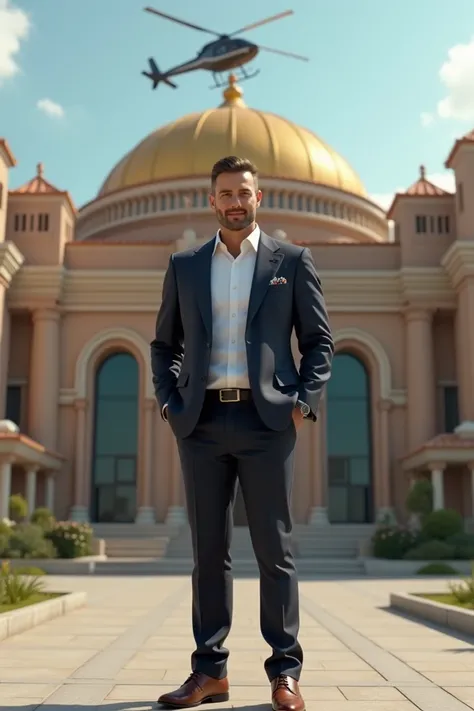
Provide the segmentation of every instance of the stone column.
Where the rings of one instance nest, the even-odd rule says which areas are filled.
[[[310,475],[312,476],[313,486],[312,507],[309,519],[309,525],[322,526],[329,524],[327,509],[327,432],[326,425],[327,421],[326,410],[326,399],[323,395],[320,405],[317,422],[313,425],[310,424],[315,430],[313,438],[313,456],[310,465]]]
[[[391,466],[390,453],[390,439],[389,414],[392,407],[392,402],[387,399],[381,399],[378,404],[378,409],[380,424],[380,450],[379,475],[375,483],[376,517],[378,521],[383,521],[387,519],[394,520],[394,514],[391,502],[391,489],[390,470]]]
[[[37,475],[38,467],[30,465],[26,471],[26,496],[28,507],[28,512],[30,516],[34,511],[36,507],[36,493]]]
[[[0,520],[4,518],[9,518],[9,501],[11,494],[11,485],[12,473],[11,469],[13,461],[12,457],[2,457],[0,461]]]
[[[37,441],[53,452],[57,451],[59,400],[60,344],[60,316],[59,311],[52,309],[41,309],[33,312],[33,333],[29,385],[29,435]]]
[[[429,468],[431,472],[431,479],[433,487],[433,510],[440,510],[444,508],[444,471],[446,467],[445,463],[436,462],[431,464]]]
[[[45,504],[47,509],[54,513],[54,494],[55,484],[54,473],[55,472],[51,471],[46,472],[45,487]]]
[[[74,478],[74,502],[70,514],[70,519],[79,522],[87,522],[89,519],[89,501],[86,502],[86,483],[85,479],[86,475],[86,424],[87,402],[85,399],[79,399],[74,402],[76,414],[76,427],[75,432],[76,436],[75,449]]]
[[[151,504],[152,498],[151,486],[152,482],[152,474],[154,443],[153,431],[154,415],[156,404],[156,399],[145,399],[143,410],[143,432],[142,445],[143,449],[142,466],[142,474],[140,490],[140,500],[139,507],[136,519],[136,524],[155,524],[155,514],[154,509]]]
[[[0,419],[4,419],[6,415],[6,401],[8,381],[8,369],[10,349],[10,334],[11,320],[5,296],[0,300],[0,308],[3,308],[3,319],[2,324],[0,324]],[[0,290],[4,293],[4,288],[0,285]],[[1,305],[3,300],[3,307]],[[1,311],[0,316],[1,319]]]
[[[474,321],[474,279],[470,278],[463,281],[459,288],[458,297],[458,311],[456,317],[456,346],[459,408],[460,422],[474,422],[474,333],[472,325]]]
[[[407,407],[408,449],[412,450],[432,438],[436,432],[436,408],[434,354],[432,331],[432,313],[427,309],[409,309],[406,314],[407,331],[406,336],[407,401]]]

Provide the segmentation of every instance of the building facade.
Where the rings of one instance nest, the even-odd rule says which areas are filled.
[[[4,416],[0,434],[0,517],[7,514],[9,493],[24,493],[31,509],[47,504],[58,517],[97,522],[170,522],[184,519],[184,498],[177,450],[169,427],[160,416],[153,392],[149,352],[169,254],[204,242],[213,236],[216,222],[207,205],[210,169],[217,158],[230,154],[246,155],[258,165],[264,198],[258,223],[270,234],[311,248],[323,284],[336,346],[333,373],[316,424],[307,424],[299,432],[293,505],[296,522],[317,525],[371,523],[393,513],[402,518],[407,491],[414,476],[432,476],[436,506],[457,508],[466,518],[474,517],[474,202],[468,199],[474,189],[474,132],[456,141],[445,165],[456,174],[456,193],[447,193],[427,180],[423,170],[406,194],[397,194],[388,214],[370,200],[358,175],[345,160],[313,133],[278,116],[248,108],[232,76],[220,107],[189,115],[151,133],[111,170],[95,199],[77,210],[69,194],[48,183],[41,163],[33,180],[16,189],[9,189],[9,177],[16,160],[6,141],[0,139],[0,407]],[[237,523],[245,523],[241,503],[236,511]],[[389,219],[394,223],[393,237],[389,237]]]

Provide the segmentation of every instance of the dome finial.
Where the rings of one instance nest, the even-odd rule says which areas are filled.
[[[247,106],[243,100],[243,92],[241,88],[237,83],[237,78],[235,74],[231,73],[228,78],[228,85],[223,93],[224,101],[221,105],[221,107],[238,106],[243,107]]]
[[[39,162],[37,165],[37,177],[41,178],[42,176],[43,178],[44,170],[44,166],[42,162]]]
[[[421,165],[420,168],[420,178],[421,180],[425,180],[426,176],[426,169],[424,165]]]

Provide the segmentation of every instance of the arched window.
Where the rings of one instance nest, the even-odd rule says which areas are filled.
[[[120,352],[108,356],[98,367],[95,380],[94,427],[92,472],[92,516],[96,522],[133,522],[136,514],[136,497],[138,433],[139,370],[137,361],[130,353]]]
[[[363,363],[351,353],[337,353],[334,358],[332,374],[327,390],[327,443],[328,465],[328,518],[333,523],[367,523],[373,521],[372,448],[372,439],[370,409],[370,385],[369,376]]]

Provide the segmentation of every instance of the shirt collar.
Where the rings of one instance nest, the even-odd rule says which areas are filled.
[[[260,238],[261,231],[259,226],[257,225],[255,229],[243,240],[241,247],[241,251],[244,252],[251,248],[253,248],[256,253],[257,251]],[[226,248],[220,237],[220,230],[218,230],[215,238],[215,242],[213,252],[213,257],[219,245],[222,245],[223,248]]]

